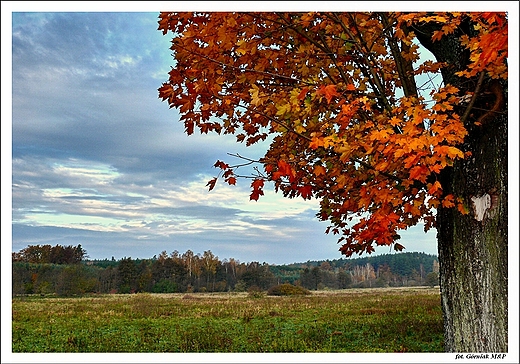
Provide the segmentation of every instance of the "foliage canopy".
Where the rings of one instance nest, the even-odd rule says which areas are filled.
[[[426,231],[434,226],[437,207],[456,208],[462,215],[470,212],[471,202],[447,192],[438,177],[442,170],[451,166],[458,159],[468,158],[470,153],[461,146],[467,134],[467,125],[481,128],[494,105],[483,111],[473,107],[476,97],[487,90],[481,88],[484,79],[507,79],[508,32],[506,13],[235,13],[216,12],[212,13],[160,13],[159,30],[173,33],[172,49],[175,62],[166,81],[159,89],[159,97],[180,111],[186,134],[212,132],[236,135],[237,141],[251,145],[272,137],[269,149],[258,162],[262,165],[252,177],[250,199],[257,200],[263,194],[264,181],[273,181],[276,189],[288,197],[316,198],[321,202],[318,217],[331,223],[327,231],[340,236],[341,250],[346,256],[374,251],[374,245],[391,245],[398,251],[404,248],[398,241],[398,231],[423,222]],[[421,57],[417,37],[420,27],[436,26],[430,41],[435,43],[447,35],[457,34],[460,48],[469,53],[470,62],[456,77],[479,80],[474,91],[466,92],[446,82],[435,82],[435,77],[452,65]],[[232,186],[240,176],[236,170],[251,160],[234,166],[219,160],[215,163],[220,175],[207,183],[212,190],[219,176]]]

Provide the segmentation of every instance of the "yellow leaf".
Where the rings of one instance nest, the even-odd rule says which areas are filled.
[[[289,104],[283,104],[285,105],[277,106],[276,107],[277,109],[276,116],[282,116],[289,112],[291,108]]]
[[[248,50],[247,50],[246,46],[247,44],[245,40],[242,39],[238,41],[237,44],[240,47],[235,50],[235,51],[238,55],[242,55],[246,54]]]
[[[464,154],[458,148],[454,147],[448,147],[448,151],[447,155],[448,157],[453,159],[458,158],[464,158]]]
[[[300,134],[305,132],[306,130],[306,128],[300,124],[299,124],[295,126],[294,130],[298,133],[300,133]]]
[[[259,96],[259,87],[254,84],[253,84],[251,89],[249,89],[249,92],[251,96],[251,104],[255,106],[261,105],[263,102]]]

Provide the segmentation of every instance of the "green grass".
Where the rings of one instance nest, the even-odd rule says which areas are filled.
[[[281,352],[442,352],[443,334],[442,315],[438,291],[430,289],[402,290],[348,290],[302,296],[276,297],[271,296],[253,297],[243,294],[160,294],[106,295],[77,298],[13,297],[12,351],[21,353],[40,352],[93,352],[97,353],[120,352],[217,352],[240,353]]]

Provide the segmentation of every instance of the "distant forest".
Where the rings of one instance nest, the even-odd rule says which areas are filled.
[[[12,295],[37,294],[77,295],[95,293],[131,293],[144,292],[165,293],[188,292],[235,292],[257,290],[266,290],[279,284],[288,283],[312,290],[409,286],[433,286],[438,284],[438,256],[417,252],[389,254],[346,259],[311,261],[282,265],[272,265],[265,263],[254,262],[244,263],[232,258],[221,260],[209,250],[197,255],[190,250],[182,254],[176,251],[169,254],[165,251],[149,259],[134,259],[127,257],[120,259],[89,260],[85,250],[80,246],[67,246],[33,245],[12,254]]]

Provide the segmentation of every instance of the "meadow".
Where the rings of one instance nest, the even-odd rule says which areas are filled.
[[[179,294],[129,294],[95,295],[83,297],[24,296],[12,298],[12,352],[17,353],[71,353],[78,352],[101,353],[119,352],[134,353],[140,352],[157,353],[169,352],[188,353],[224,352],[231,353],[291,352],[296,353],[350,352],[355,353],[384,352],[411,352],[418,353],[443,351],[443,326],[439,292],[438,288],[415,287],[417,288],[355,289],[332,291],[314,291],[309,296],[268,296],[264,294],[233,293],[219,294],[201,293]]]

